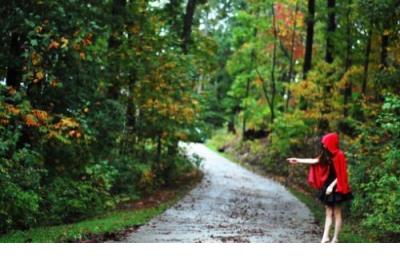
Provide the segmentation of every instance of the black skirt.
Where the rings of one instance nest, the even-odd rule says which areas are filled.
[[[351,192],[346,194],[341,193],[334,191],[331,194],[327,195],[326,194],[326,187],[325,189],[321,189],[318,193],[318,197],[321,202],[325,205],[328,206],[333,207],[337,205],[341,205],[344,202],[349,201],[353,199],[353,196]]]
[[[336,205],[340,205],[344,202],[349,201],[353,199],[353,196],[351,192],[349,193],[344,194],[339,192],[336,192],[336,185],[334,188],[331,194],[327,195],[326,196],[326,191],[329,186],[336,178],[335,170],[334,169],[333,165],[330,165],[329,175],[322,188],[318,191],[317,196],[320,201],[325,205],[332,207]]]

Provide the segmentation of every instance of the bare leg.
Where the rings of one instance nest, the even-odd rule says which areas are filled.
[[[329,242],[329,234],[330,228],[332,224],[333,207],[326,206],[326,213],[325,224],[323,236],[321,242],[322,243],[324,243]]]
[[[331,242],[333,243],[337,243],[338,242],[338,238],[340,231],[342,227],[342,207],[340,206],[335,206],[334,209],[335,223],[335,227],[334,236]]]

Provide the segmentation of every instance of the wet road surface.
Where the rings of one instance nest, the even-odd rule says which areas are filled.
[[[308,208],[291,194],[281,185],[267,178],[253,173],[215,153],[202,144],[190,144],[186,146],[188,155],[195,154],[203,158],[202,169],[205,175],[201,183],[174,206],[133,233],[128,235],[123,242],[255,242],[319,242],[319,228],[314,224],[314,220]]]

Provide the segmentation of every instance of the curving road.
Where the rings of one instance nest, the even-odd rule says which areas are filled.
[[[124,242],[271,242],[319,242],[319,228],[314,224],[314,220],[308,208],[291,194],[281,185],[269,179],[253,173],[219,155],[201,144],[190,144],[185,146],[189,155],[196,154],[204,159],[202,169],[205,174],[203,181],[193,190],[174,206],[133,233],[128,235]]]

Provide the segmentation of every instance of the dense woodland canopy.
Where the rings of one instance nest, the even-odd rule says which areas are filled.
[[[398,240],[400,235],[400,95],[400,0],[175,0],[155,1],[137,0],[59,1],[55,0],[9,1],[1,0],[0,12],[0,234],[16,229],[73,222],[112,209],[122,200],[139,198],[159,188],[175,184],[175,178],[191,167],[178,146],[178,141],[202,141],[219,128],[239,138],[236,148],[245,148],[257,157],[257,163],[275,174],[288,174],[284,158],[293,155],[315,155],[316,138],[329,131],[338,131],[350,165],[350,173],[355,199],[348,212],[375,240]],[[304,172],[298,172],[292,185],[305,181]]]

